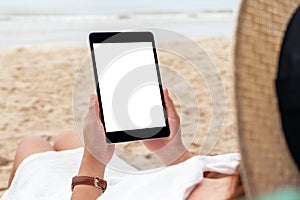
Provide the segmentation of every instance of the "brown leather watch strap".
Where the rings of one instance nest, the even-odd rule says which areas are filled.
[[[101,179],[100,178],[95,176],[96,177],[82,176],[75,176],[74,178],[73,176],[71,188],[73,192],[73,190],[76,185],[88,185],[93,186],[97,188],[102,190],[104,193],[107,187],[107,182],[105,180]]]

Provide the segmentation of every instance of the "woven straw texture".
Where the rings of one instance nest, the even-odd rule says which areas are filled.
[[[281,45],[287,25],[296,9],[300,5],[300,0],[245,0],[241,2],[234,48],[234,61],[236,77],[236,92],[238,116],[238,127],[240,143],[240,147],[243,159],[241,164],[242,172],[242,177],[248,197],[262,193],[273,191],[276,189],[288,186],[295,186],[299,184],[300,178],[299,173],[289,153],[282,131],[279,112],[278,111],[274,79],[276,80],[278,61]]]

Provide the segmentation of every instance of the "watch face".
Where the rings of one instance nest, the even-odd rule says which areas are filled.
[[[106,189],[107,187],[107,182],[105,180],[101,179],[98,177],[94,177],[94,186],[100,189],[102,189],[103,193]]]

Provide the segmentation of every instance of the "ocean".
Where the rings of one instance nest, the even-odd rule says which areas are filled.
[[[0,48],[15,46],[40,45],[87,45],[87,34],[92,31],[142,29],[151,27],[168,29],[185,35],[193,39],[199,38],[216,37],[229,37],[233,35],[239,0],[143,0],[136,1],[114,0],[105,1],[99,0],[16,0],[12,1],[0,0]]]

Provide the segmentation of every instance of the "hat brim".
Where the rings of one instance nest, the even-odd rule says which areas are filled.
[[[250,196],[272,191],[281,188],[300,185],[300,178],[298,170],[289,152],[282,130],[275,87],[275,82],[281,45],[287,25],[300,3],[300,1],[290,0],[243,0],[240,6],[239,16],[236,31],[234,49],[234,60],[236,80],[235,83],[237,106],[237,120],[240,148],[242,156],[242,177],[246,192]]]

